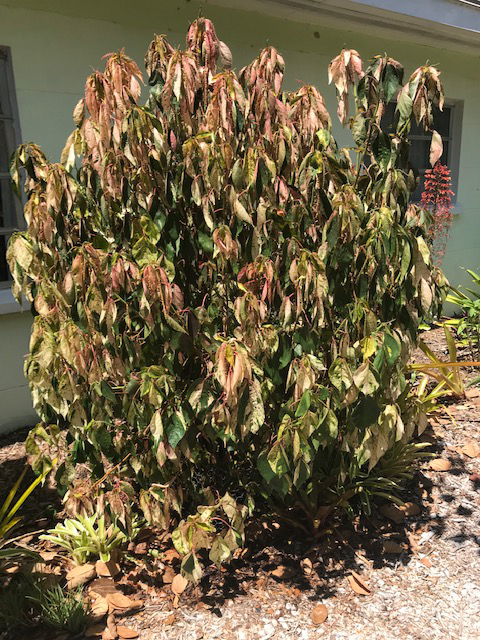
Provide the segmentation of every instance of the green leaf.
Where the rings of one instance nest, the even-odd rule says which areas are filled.
[[[385,355],[387,362],[390,366],[393,366],[400,355],[401,349],[400,345],[394,337],[390,333],[385,333],[384,338],[384,345]]]
[[[183,558],[181,565],[181,571],[184,576],[188,578],[194,582],[198,582],[202,576],[202,569],[197,557],[195,553],[191,552]]]
[[[185,435],[187,429],[187,425],[183,416],[181,412],[177,411],[172,415],[166,429],[167,440],[174,449]]]
[[[295,417],[299,418],[303,417],[310,407],[311,399],[310,393],[307,389],[303,394],[298,405],[297,409],[295,413]]]

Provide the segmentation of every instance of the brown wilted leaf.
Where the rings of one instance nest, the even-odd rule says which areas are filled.
[[[317,604],[313,609],[311,613],[311,617],[312,621],[315,625],[319,625],[323,623],[327,619],[328,615],[328,611],[327,607],[323,604]]]
[[[176,561],[180,559],[180,555],[178,553],[175,549],[171,548],[166,550],[163,555],[163,561],[167,563],[171,563]]]
[[[102,619],[108,612],[109,607],[107,599],[102,596],[100,596],[93,602],[90,613],[93,620],[98,621]]]
[[[168,617],[163,620],[163,624],[168,626],[174,623],[175,621],[175,613],[171,613]]]
[[[106,630],[110,635],[113,638],[117,638],[118,636],[117,630],[117,626],[115,622],[115,616],[112,614],[110,614],[107,619],[107,626]]]
[[[120,625],[117,625],[117,633],[119,637],[119,638],[127,640],[138,638],[139,634],[138,631],[135,630],[131,628]]]
[[[421,510],[419,506],[415,503],[411,502],[405,502],[404,505],[399,506],[398,508],[405,513],[406,516],[414,516],[419,514]]]
[[[177,574],[173,579],[171,585],[172,592],[176,595],[182,594],[185,590],[188,584],[188,580],[181,575],[182,574]]]
[[[147,552],[147,544],[146,542],[142,542],[138,544],[137,544],[134,549],[134,553],[137,555],[145,555]]]
[[[364,581],[357,573],[352,571],[351,575],[348,578],[349,583],[354,592],[360,595],[366,596],[371,594],[371,591],[368,586]]]
[[[471,442],[464,446],[460,451],[465,455],[471,458],[475,458],[479,456],[480,454],[480,447],[475,441],[471,441]]]
[[[310,575],[312,572],[313,568],[312,561],[308,558],[304,558],[302,561],[302,568],[306,575]]]
[[[277,568],[271,571],[271,575],[276,578],[282,580],[287,580],[293,577],[296,572],[294,568],[289,566],[279,565]]]
[[[431,560],[427,557],[423,557],[420,562],[425,566],[428,568],[429,568],[433,565],[432,564]]]
[[[85,634],[84,634],[86,638],[90,638],[94,637],[101,636],[105,628],[105,624],[101,623],[98,623],[91,625],[85,630]]]
[[[171,584],[176,574],[175,575],[175,570],[171,567],[167,566],[162,576],[162,577],[164,584]]]
[[[403,522],[405,518],[405,512],[400,509],[396,504],[390,503],[386,503],[380,507],[380,513],[397,524],[399,524]]]
[[[107,600],[113,609],[122,610],[122,611],[138,609],[143,606],[143,602],[140,600],[134,600],[123,594],[119,592],[111,593],[106,596]]]
[[[77,566],[70,570],[66,575],[67,582],[67,586],[69,589],[73,589],[84,584],[95,577],[96,573],[95,566],[92,564],[85,564],[83,565]]]
[[[447,471],[451,469],[452,465],[450,461],[442,458],[437,458],[430,461],[429,466],[432,470],[437,471]]]
[[[107,578],[98,578],[92,582],[89,588],[91,592],[101,596],[105,596],[112,593],[119,593],[119,592],[115,584],[111,579]]]
[[[398,543],[392,540],[386,540],[383,544],[383,548],[385,553],[394,554],[401,554],[404,550],[404,548]]]
[[[111,560],[106,563],[100,560],[98,560],[95,565],[96,571],[98,576],[103,577],[115,577],[120,571],[120,566],[116,563]]]

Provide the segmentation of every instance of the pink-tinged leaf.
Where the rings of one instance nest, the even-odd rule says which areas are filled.
[[[433,131],[431,144],[430,151],[430,163],[433,167],[442,155],[443,151],[443,144],[442,139],[440,135],[437,131]]]

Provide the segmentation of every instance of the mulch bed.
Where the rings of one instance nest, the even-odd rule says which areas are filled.
[[[252,524],[246,548],[228,565],[220,570],[209,567],[199,585],[189,585],[183,593],[174,595],[171,583],[180,563],[168,536],[147,533],[137,545],[132,544],[122,563],[122,572],[115,580],[116,589],[144,603],[142,610],[132,615],[117,615],[117,623],[138,630],[141,640],[196,640],[201,638],[231,640],[305,639],[348,640],[469,640],[480,637],[480,458],[470,456],[480,444],[480,389],[472,387],[463,401],[448,403],[432,418],[423,438],[432,443],[431,452],[452,464],[448,471],[434,471],[428,460],[420,465],[403,498],[412,506],[394,522],[375,506],[371,517],[349,521],[345,519],[335,522],[330,534],[317,543],[299,537],[278,523],[259,522]],[[29,499],[25,511],[24,542],[48,551],[47,543],[37,544],[35,531],[48,527],[61,512],[61,502],[51,486],[45,486]],[[0,499],[25,465],[24,432],[0,439]],[[442,330],[437,329],[424,334],[424,339],[440,358],[448,359]],[[323,623],[314,624],[312,613],[320,603],[326,606],[329,615]],[[159,552],[153,556],[148,551],[154,548]],[[33,640],[35,635],[29,630],[28,637]],[[55,634],[40,637],[54,639]]]

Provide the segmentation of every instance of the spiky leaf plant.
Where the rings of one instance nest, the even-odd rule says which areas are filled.
[[[11,169],[16,183],[25,169],[27,231],[13,237],[8,252],[16,296],[22,293],[33,302],[35,317],[26,369],[36,409],[43,421],[29,437],[29,448],[38,466],[55,446],[68,455],[56,478],[67,488],[70,511],[90,509],[98,497],[122,521],[137,504],[149,521],[174,530],[174,542],[184,557],[183,572],[198,579],[205,548],[213,562],[222,563],[242,541],[245,516],[254,506],[276,512],[314,533],[338,506],[346,507],[359,492],[373,490],[368,480],[386,452],[409,442],[422,419],[410,397],[403,369],[416,342],[419,319],[437,311],[443,295],[444,276],[432,266],[426,241],[424,212],[408,201],[418,182],[409,161],[408,133],[413,119],[426,130],[432,129],[432,102],[442,107],[443,93],[436,67],[419,67],[404,85],[402,65],[389,57],[376,57],[364,72],[358,52],[344,49],[331,63],[328,73],[337,90],[340,120],[351,129],[355,150],[337,148],[324,99],[315,87],[306,85],[293,92],[281,91],[285,60],[270,46],[236,75],[227,46],[219,41],[211,21],[201,18],[189,26],[186,50],[175,50],[162,35],[154,37],[145,57],[149,94],[145,107],[140,104],[141,71],[123,52],[109,55],[104,72],[97,71],[87,79],[85,96],[74,109],[75,130],[69,137],[60,164],[51,164],[35,144],[21,146]],[[387,103],[399,96],[392,131],[382,131],[381,118]],[[433,133],[432,162],[442,152]],[[92,481],[75,475],[87,463]],[[347,107],[353,90],[355,113],[348,119]]]

